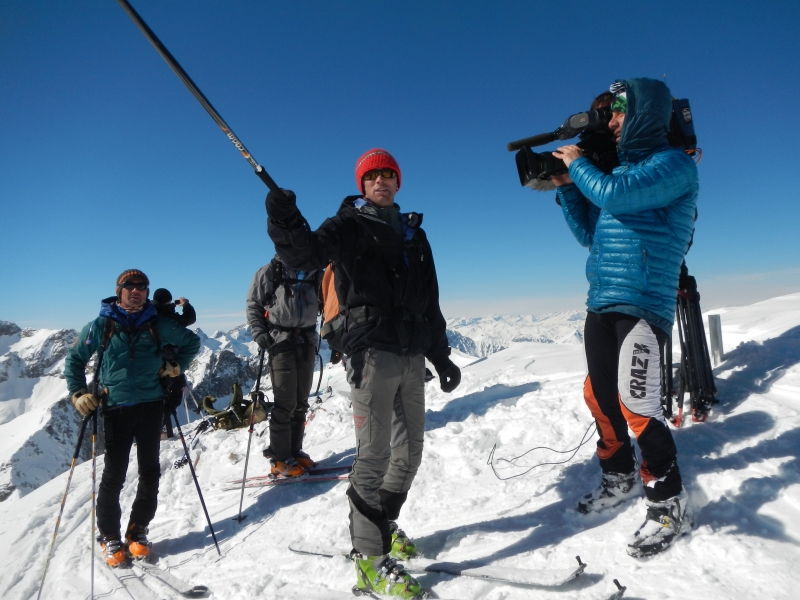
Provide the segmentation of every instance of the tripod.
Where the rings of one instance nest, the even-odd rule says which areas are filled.
[[[680,427],[683,415],[685,393],[689,393],[692,421],[701,422],[706,420],[710,406],[718,402],[715,397],[717,391],[715,386],[699,301],[700,295],[697,290],[696,278],[689,275],[685,262],[681,266],[677,299],[676,316],[681,352],[681,359],[678,365],[672,364],[672,343],[670,337],[662,350],[661,373],[661,400],[665,415],[675,426]],[[678,392],[675,391],[673,373],[676,365],[679,373]],[[673,410],[673,398],[678,409],[676,414]]]

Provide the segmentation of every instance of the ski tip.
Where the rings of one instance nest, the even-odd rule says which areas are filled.
[[[617,590],[608,600],[619,600],[623,597],[624,593],[627,589],[627,587],[620,584],[617,579],[613,579],[613,582],[617,588]]]
[[[584,571],[587,566],[587,564],[582,561],[579,555],[575,557],[577,561],[579,566],[575,573],[575,577],[576,577],[584,572]]]

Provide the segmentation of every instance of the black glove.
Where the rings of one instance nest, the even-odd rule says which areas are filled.
[[[332,349],[330,360],[331,364],[338,364],[340,361],[341,363],[342,355],[339,351],[333,350]]]
[[[262,349],[267,350],[273,345],[273,341],[271,335],[267,332],[256,336],[255,341]]]
[[[267,212],[270,219],[278,223],[287,223],[298,211],[296,205],[296,197],[295,193],[289,190],[282,190],[285,194],[281,195],[271,191],[267,195],[265,203]]]
[[[443,392],[449,393],[456,389],[460,382],[461,378],[461,370],[451,361],[449,357],[445,357],[437,361],[434,366],[440,379],[440,386]]]
[[[183,390],[186,385],[186,376],[182,373],[175,377],[162,377],[160,381],[164,392],[165,404],[166,413],[171,414],[181,405],[183,398]]]

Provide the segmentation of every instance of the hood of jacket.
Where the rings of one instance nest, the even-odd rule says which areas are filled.
[[[655,150],[668,144],[667,137],[672,111],[672,97],[669,89],[662,81],[646,78],[637,78],[624,81],[626,87],[627,103],[627,110],[618,148],[619,153]]]
[[[346,197],[340,206],[339,213],[346,211],[351,211],[368,219],[381,223],[385,223],[375,206],[368,202],[361,196],[354,195]],[[413,238],[413,231],[422,226],[423,214],[414,212],[406,213],[400,212],[399,216],[403,227],[403,237],[407,240]],[[395,205],[399,212],[401,208],[396,202]]]
[[[142,310],[135,313],[129,313],[120,307],[117,303],[117,296],[112,296],[101,301],[101,307],[99,316],[105,317],[109,317],[113,320],[125,326],[135,328],[140,326],[152,318],[156,317],[158,313],[152,303],[148,300]]]

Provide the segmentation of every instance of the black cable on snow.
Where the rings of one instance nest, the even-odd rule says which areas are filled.
[[[516,466],[515,461],[536,450],[542,449],[561,454],[572,454],[566,460],[554,462],[545,462],[534,465],[520,473],[506,477],[501,477],[496,470],[494,456],[496,450],[497,444],[492,447],[487,462],[491,467],[496,478],[500,480],[507,480],[523,476],[538,467],[548,465],[555,465],[564,464],[571,461],[577,453],[579,449],[591,439],[589,432],[596,424],[592,422],[583,435],[579,444],[574,448],[567,450],[558,450],[548,447],[541,446],[532,448],[520,455],[509,459],[503,458],[498,458],[495,462],[507,462]]]

